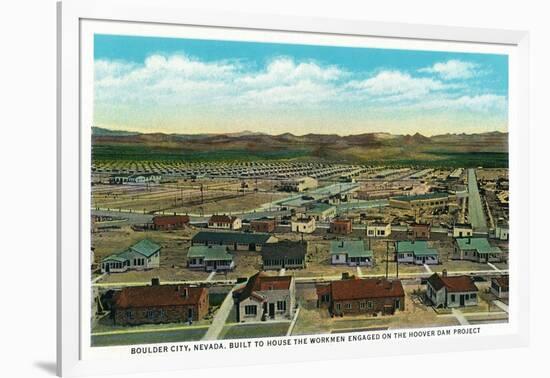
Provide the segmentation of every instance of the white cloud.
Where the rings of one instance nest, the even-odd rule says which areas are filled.
[[[441,91],[447,87],[440,81],[427,78],[420,78],[411,76],[410,74],[398,71],[380,71],[377,75],[362,81],[353,81],[348,84],[348,87],[370,95],[371,99],[377,97],[380,99],[393,102],[398,101],[416,99],[420,99],[424,96],[436,91]]]
[[[160,115],[174,109],[182,111],[195,105],[202,105],[217,112],[231,111],[232,107],[254,111],[259,106],[299,113],[303,105],[321,104],[338,109],[338,105],[359,109],[364,106],[393,110],[408,107],[418,109],[461,109],[478,112],[506,109],[506,97],[492,94],[461,96],[459,91],[462,87],[460,83],[446,82],[447,78],[458,76],[457,65],[450,61],[440,66],[436,64],[428,69],[437,69],[443,80],[413,75],[409,73],[395,70],[385,70],[366,78],[359,73],[351,80],[351,73],[333,65],[325,65],[312,61],[301,62],[285,57],[276,58],[264,66],[253,70],[235,61],[203,61],[183,55],[170,55],[156,54],[148,57],[142,64],[103,60],[95,61],[95,102],[116,112],[118,105],[125,105],[127,109],[151,109]],[[465,76],[463,64],[461,76]],[[454,67],[453,74],[449,67]]]
[[[283,57],[275,59],[269,63],[264,71],[243,76],[241,82],[247,85],[254,86],[268,86],[286,84],[293,84],[300,81],[325,82],[336,80],[343,76],[343,72],[335,66],[322,67],[318,64],[313,62],[302,62],[297,64],[293,59]]]
[[[478,64],[473,63],[459,60],[453,60],[455,59],[444,62],[440,62],[436,63],[432,66],[419,69],[419,72],[434,74],[438,75],[444,80],[467,79],[476,76],[478,69]]]

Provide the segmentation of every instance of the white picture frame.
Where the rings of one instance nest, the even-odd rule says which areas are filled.
[[[427,25],[387,23],[350,20],[307,18],[264,14],[251,15],[235,12],[212,12],[186,9],[176,1],[158,0],[113,0],[108,2],[89,0],[66,0],[58,4],[58,110],[58,179],[58,212],[57,216],[58,236],[57,285],[58,296],[57,311],[57,371],[60,376],[73,376],[114,373],[148,372],[197,368],[215,356],[219,366],[249,365],[276,361],[291,362],[310,360],[356,358],[417,353],[420,345],[424,353],[527,346],[529,331],[529,240],[528,187],[529,178],[528,143],[529,138],[528,95],[529,37],[526,31],[482,29]],[[87,194],[82,166],[89,158],[83,149],[82,114],[81,48],[82,23],[86,20],[168,25],[181,25],[262,31],[293,32],[338,36],[371,37],[409,41],[434,41],[469,44],[473,46],[493,45],[509,47],[514,50],[515,63],[509,74],[515,95],[510,100],[510,138],[509,142],[510,156],[511,227],[514,235],[521,235],[510,240],[510,250],[521,251],[521,258],[514,262],[514,272],[510,284],[515,292],[514,305],[517,311],[514,319],[505,330],[487,326],[487,331],[473,337],[431,338],[384,341],[367,344],[339,344],[306,345],[270,349],[269,354],[258,348],[204,351],[183,359],[181,354],[157,356],[131,356],[106,360],[83,359],[81,346],[83,332],[81,307],[83,284],[82,256],[87,253],[81,246],[84,232],[82,206]]]

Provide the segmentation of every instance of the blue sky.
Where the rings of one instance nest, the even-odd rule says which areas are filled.
[[[507,131],[508,83],[508,57],[504,55],[299,45],[266,43],[104,35],[94,35],[95,80],[94,125],[116,129],[186,133],[257,131],[276,134],[286,132],[297,134],[316,133],[337,133],[343,135],[384,131],[399,134],[419,132],[426,135],[445,133]]]

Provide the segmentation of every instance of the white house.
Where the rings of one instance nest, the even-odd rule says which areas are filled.
[[[332,240],[330,247],[331,265],[338,265],[361,266],[372,266],[374,261],[373,255],[373,251],[366,248],[362,240]]]
[[[232,230],[238,230],[242,228],[242,221],[240,218],[233,216],[229,216],[224,214],[222,215],[212,215],[208,222],[208,227],[211,228],[223,229]]]
[[[450,308],[457,307],[474,306],[478,304],[478,290],[473,280],[470,276],[448,276],[445,269],[440,277],[439,273],[435,273],[427,279],[427,297],[435,307],[439,307]]]
[[[509,240],[509,229],[508,225],[497,225],[495,229],[495,238],[501,240]]]
[[[291,230],[292,232],[303,233],[312,233],[315,231],[316,227],[316,223],[315,218],[311,217],[307,217],[303,218],[299,218],[291,221]]]
[[[473,234],[473,229],[471,225],[470,224],[462,223],[455,223],[453,227],[453,238],[471,237]]]
[[[258,273],[249,278],[245,285],[233,291],[233,296],[237,312],[237,318],[238,322],[254,322],[274,320],[289,320],[293,318],[296,307],[295,290],[295,282],[293,276],[267,276],[263,273]]]
[[[367,237],[378,237],[383,238],[389,236],[391,233],[391,223],[375,222],[371,223],[366,225],[366,231]]]
[[[198,245],[189,247],[187,258],[187,264],[189,268],[199,268],[208,271],[223,271],[232,270],[234,267],[233,255],[227,252],[227,246],[223,245],[210,245],[206,246]]]
[[[509,297],[509,277],[507,276],[503,276],[501,277],[496,277],[491,279],[491,283],[490,290],[493,294],[499,298],[503,299]]]
[[[120,253],[111,255],[105,258],[101,262],[101,273],[111,273],[124,272],[130,269],[137,270],[142,270],[158,268],[160,264],[160,254],[161,246],[147,239],[144,239]]]
[[[398,241],[396,248],[396,258],[399,263],[413,263],[417,265],[433,265],[439,263],[438,252],[435,248],[429,248],[428,242],[423,240],[413,240],[411,241]]]

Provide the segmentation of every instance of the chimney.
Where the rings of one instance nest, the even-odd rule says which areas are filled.
[[[467,242],[467,244],[471,244],[471,237],[468,237]]]
[[[160,281],[159,277],[155,277],[151,279],[151,285],[154,286],[158,286],[160,285]]]
[[[344,240],[341,240],[340,246],[343,248],[344,246]]]
[[[447,277],[447,270],[445,269],[443,269],[442,274],[443,277]]]

